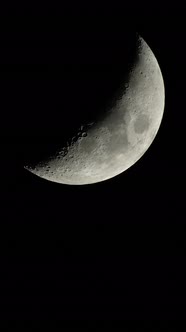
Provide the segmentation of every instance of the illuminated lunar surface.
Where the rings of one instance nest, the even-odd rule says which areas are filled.
[[[145,41],[139,36],[136,61],[133,65],[127,82],[123,82],[123,92],[105,115],[98,121],[81,126],[77,134],[73,137],[53,155],[33,166],[29,165],[24,167],[39,177],[55,182],[72,185],[82,185],[100,182],[111,178],[123,172],[129,168],[140,159],[147,150],[153,141],[159,129],[163,117],[165,98],[164,84],[160,68],[156,59],[153,53]]]

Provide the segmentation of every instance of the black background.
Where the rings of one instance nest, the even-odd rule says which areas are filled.
[[[0,258],[1,264],[0,285],[2,312],[4,318],[47,318],[90,320],[94,322],[98,319],[169,319],[184,318],[185,286],[185,171],[185,122],[184,83],[185,61],[184,6],[180,4],[173,7],[157,3],[139,4],[123,2],[118,5],[64,5],[60,8],[50,7],[41,8],[15,7],[2,9],[0,28],[0,53],[1,119],[0,123],[1,165],[1,245]],[[96,106],[104,104],[117,86],[122,69],[122,59],[128,56],[124,47],[135,31],[139,32],[154,52],[162,70],[166,93],[165,113],[159,132],[153,143],[142,159],[121,175],[104,182],[88,186],[67,186],[42,180],[22,168],[27,158],[49,145],[53,146],[78,124],[79,118],[86,115],[87,105],[91,99],[90,118]]]

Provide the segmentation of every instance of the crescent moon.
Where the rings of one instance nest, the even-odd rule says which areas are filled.
[[[47,160],[41,161],[35,165],[26,165],[25,168],[41,178],[54,182],[72,185],[82,185],[100,182],[114,177],[125,171],[137,162],[144,154],[150,146],[154,139],[159,129],[163,116],[165,101],[165,93],[163,77],[157,60],[150,48],[141,36],[138,36],[137,59],[133,65],[129,75],[128,81],[123,83],[122,92],[120,96],[100,120],[80,126],[76,136],[72,137],[67,143],[53,155],[49,156]]]

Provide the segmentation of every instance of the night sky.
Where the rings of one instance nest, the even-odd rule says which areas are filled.
[[[48,318],[88,320],[123,319],[169,319],[184,318],[185,286],[185,169],[185,105],[184,98],[185,46],[183,5],[166,8],[156,2],[140,5],[124,3],[119,6],[78,6],[55,8],[6,8],[0,15],[0,96],[1,118],[0,124],[1,168],[1,187],[0,260],[1,264],[0,283],[0,301],[3,318]],[[74,186],[63,185],[46,181],[26,171],[22,166],[30,158],[39,158],[41,149],[44,156],[48,148],[53,149],[75,129],[83,118],[94,116],[94,111],[105,105],[120,83],[123,67],[133,47],[132,41],[136,31],[142,36],[157,57],[164,79],[166,95],[164,117],[159,131],[153,143],[143,157],[124,173],[110,180],[92,185]]]

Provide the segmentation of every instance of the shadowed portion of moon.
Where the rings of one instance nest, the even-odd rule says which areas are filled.
[[[131,67],[136,60],[137,55],[136,50],[137,41],[135,32],[128,32],[122,35],[122,42],[116,43],[116,40],[109,37],[99,41],[99,36],[93,39],[87,40],[78,40],[63,41],[61,45],[55,49],[55,54],[50,56],[51,62],[48,66],[48,70],[47,74],[38,76],[33,75],[27,78],[19,88],[25,98],[20,98],[19,107],[25,109],[26,119],[21,120],[24,124],[23,132],[25,145],[24,158],[24,163],[34,165],[52,155],[74,137],[80,136],[82,133],[76,134],[83,125],[86,131],[86,125],[90,123],[99,121],[111,107],[123,92],[123,82],[128,81]]]
[[[39,161],[29,162],[26,167],[30,171],[39,176],[51,181],[67,184],[74,184],[78,185],[94,183],[106,180],[121,173],[133,165],[136,161],[140,159],[152,142],[157,133],[162,119],[164,107],[164,83],[158,63],[152,52],[146,43],[141,37],[136,35],[135,39],[132,40],[132,46],[128,55],[128,62],[120,64],[120,75],[114,88],[112,90],[107,84],[104,87],[108,93],[107,98],[99,99],[96,90],[86,96],[86,88],[77,98],[78,102],[76,106],[81,109],[80,115],[76,115],[76,120],[73,129],[68,131],[68,135],[61,140],[58,148],[55,144],[55,149],[46,151],[48,153],[45,158],[40,157]],[[80,107],[83,103],[83,96],[85,96],[85,109]],[[102,85],[100,90],[104,94]],[[109,75],[105,73],[107,79]]]

